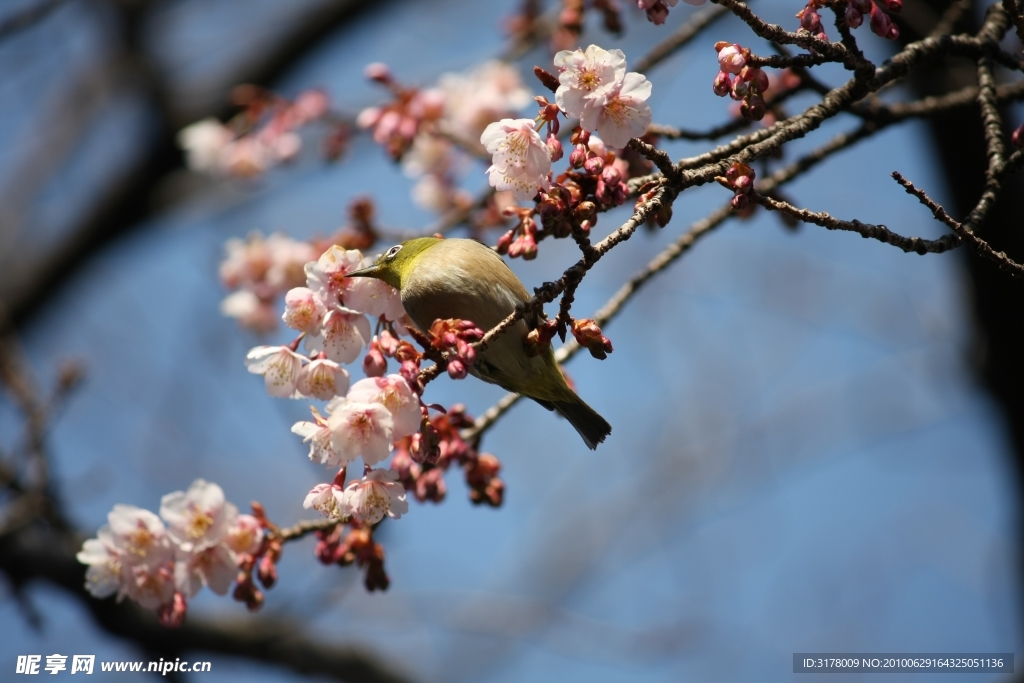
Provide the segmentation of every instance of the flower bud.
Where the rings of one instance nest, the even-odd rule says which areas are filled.
[[[732,87],[732,83],[729,74],[723,71],[719,71],[714,80],[713,85],[713,91],[717,96],[722,97],[728,95]]]
[[[387,371],[387,362],[380,350],[372,347],[363,359],[363,370],[367,377],[381,377],[385,375]]]
[[[559,80],[557,77],[539,66],[534,66],[533,70],[535,75],[541,83],[544,86],[552,92],[556,91],[560,85]]]
[[[570,155],[569,161],[571,166],[577,169],[583,167],[588,155],[588,150],[586,146],[582,144],[577,144],[574,148],[573,152]]]
[[[467,374],[467,369],[464,363],[457,359],[453,359],[448,362],[447,367],[447,372],[452,379],[464,379]]]
[[[367,65],[364,69],[364,74],[367,79],[384,84],[389,84],[392,80],[392,75],[389,68],[385,63],[375,62]]]
[[[718,60],[721,71],[731,74],[738,74],[746,63],[746,56],[742,53],[742,48],[738,45],[733,44],[722,48],[718,53]]]
[[[563,147],[561,141],[553,134],[548,136],[547,143],[550,158],[552,162],[558,162],[563,156]]]
[[[749,198],[747,194],[740,193],[734,196],[731,201],[731,205],[734,210],[740,211],[746,208],[749,204]]]
[[[860,26],[863,21],[863,14],[859,11],[851,4],[846,7],[844,16],[847,24],[850,28],[854,29]]]
[[[1011,142],[1013,146],[1019,149],[1024,148],[1024,124],[1015,129],[1011,136]]]
[[[262,585],[268,589],[272,588],[276,583],[278,576],[276,566],[269,556],[264,556],[259,563],[257,571],[257,575]]]
[[[604,161],[601,157],[594,155],[587,158],[583,165],[585,171],[592,175],[600,175],[604,167]]]

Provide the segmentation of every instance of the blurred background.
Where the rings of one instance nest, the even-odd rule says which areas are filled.
[[[1020,284],[960,252],[919,257],[871,240],[805,225],[793,231],[764,213],[724,225],[648,286],[606,330],[616,349],[603,363],[580,355],[567,368],[583,397],[615,426],[608,443],[590,453],[565,421],[522,401],[485,436],[482,448],[501,457],[507,497],[499,510],[472,506],[456,473],[441,505],[412,503],[409,515],[380,529],[392,585],[386,593],[366,593],[358,570],[321,566],[312,555],[313,538],[289,545],[261,615],[206,591],[190,604],[189,620],[292,624],[294,637],[352,650],[408,681],[775,681],[832,679],[791,673],[793,652],[1016,652],[1021,670],[1020,445]],[[288,428],[308,415],[307,402],[270,399],[242,362],[250,346],[288,341],[286,331],[259,338],[221,314],[218,268],[227,238],[279,231],[304,239],[336,232],[352,199],[368,194],[377,202],[379,222],[397,232],[423,230],[437,218],[412,202],[409,179],[364,135],[355,136],[344,159],[329,165],[316,152],[315,130],[298,160],[250,180],[210,178],[187,171],[174,139],[178,129],[206,116],[227,116],[231,87],[256,82],[286,96],[321,86],[339,110],[353,114],[386,98],[362,73],[367,62],[385,61],[402,82],[425,86],[506,53],[505,19],[520,9],[517,0],[394,0],[377,4],[347,0],[3,0],[0,14],[0,298],[39,384],[49,387],[69,358],[81,364],[86,377],[49,424],[50,476],[75,528],[91,536],[116,502],[157,510],[161,496],[201,477],[218,483],[241,509],[258,499],[278,524],[310,518],[301,500],[325,475]],[[896,169],[955,208],[973,205],[972,134],[944,138],[940,123],[903,123],[833,158],[786,189],[795,204],[933,239],[944,230],[888,177]],[[9,568],[0,593],[0,670],[11,676],[17,654],[96,654],[98,660],[151,658],[136,643],[100,628],[83,597],[51,582],[14,580]],[[748,29],[728,17],[686,49],[648,72],[655,122],[703,130],[729,118],[729,103],[711,93],[717,39],[752,44]],[[684,193],[664,230],[640,233],[600,263],[576,296],[580,316],[591,314],[635,271],[729,195],[710,185]],[[611,37],[592,16],[580,42],[623,48],[631,64],[697,10],[680,4],[661,28],[627,5],[625,34]],[[212,661],[212,672],[178,680],[283,681],[302,678],[302,666],[197,650],[190,658]],[[463,402],[477,416],[504,395],[496,386],[440,378],[426,392],[431,403]],[[528,287],[557,276],[575,257],[573,243],[545,241],[536,261],[511,263]],[[0,454],[23,440],[24,422],[12,401],[0,401]],[[531,92],[545,94],[529,72],[535,63],[551,69],[551,50],[543,41],[516,61]],[[787,150],[789,160],[857,123],[841,116]],[[757,12],[770,21],[795,28],[794,3],[757,0]],[[905,36],[932,16],[928,5],[907,3]],[[946,85],[933,77],[892,91],[892,99]],[[892,47],[863,30],[868,55],[881,60]],[[700,153],[713,143],[668,144],[674,158]],[[487,187],[481,164],[465,171],[468,190]],[[629,215],[619,211],[600,219],[602,236]],[[843,74],[823,67],[818,77],[837,85]],[[926,677],[903,674],[868,679],[914,681]]]

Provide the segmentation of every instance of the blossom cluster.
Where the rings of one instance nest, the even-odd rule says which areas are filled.
[[[849,28],[855,29],[862,25],[864,16],[869,15],[869,27],[873,33],[883,38],[895,41],[899,36],[899,30],[886,11],[896,14],[902,11],[902,0],[849,0],[844,11],[844,20]],[[796,15],[800,22],[799,32],[808,33],[822,40],[829,40],[821,22],[819,10],[828,5],[822,0],[812,0]]]
[[[561,159],[564,150],[557,137],[560,115],[580,119],[579,130],[573,136],[574,151],[569,160],[574,169],[582,168],[600,185],[600,203],[613,206],[623,202],[626,196],[616,194],[624,180],[621,170],[611,168],[605,173],[609,147],[621,149],[633,138],[643,136],[651,125],[651,110],[646,101],[651,93],[651,85],[642,74],[627,71],[625,56],[620,50],[608,51],[592,44],[585,50],[564,50],[555,55],[554,62],[558,70],[557,78],[539,68],[535,70],[541,81],[555,89],[555,104],[539,96],[540,113],[536,119],[503,119],[486,126],[479,140],[492,157],[492,164],[486,171],[490,184],[500,191],[511,191],[517,201],[532,201],[540,192],[542,205],[546,200],[545,193],[555,196],[546,206],[546,215],[563,214],[572,207],[562,191],[551,184],[552,162]],[[512,249],[511,236],[505,250],[514,255],[517,251],[528,257],[534,254],[536,223],[531,220],[522,220],[513,233],[520,233],[526,241]],[[591,149],[588,144],[593,134],[599,132],[601,136]],[[537,124],[547,127],[547,139],[541,138]],[[613,196],[605,198],[606,188],[610,188]]]
[[[750,53],[749,48],[723,41],[715,44],[720,70],[713,81],[713,92],[722,98],[727,95],[740,102],[740,114],[747,119],[758,121],[764,117],[767,110],[764,96],[769,87],[769,78],[765,71],[760,68],[749,65]]]
[[[328,114],[329,102],[326,93],[318,89],[310,89],[301,93],[292,101],[253,86],[241,86],[234,91],[234,102],[243,107],[242,111],[225,125],[213,117],[193,123],[178,133],[178,144],[185,153],[187,165],[191,170],[210,174],[245,178],[260,175],[274,165],[294,159],[301,150],[302,142],[297,130],[308,123],[322,119]],[[331,139],[336,147],[334,155],[338,154],[345,135],[345,126],[336,126]]]
[[[311,419],[295,423],[291,429],[308,445],[310,460],[337,470],[332,482],[318,484],[306,495],[303,505],[341,523],[337,529],[322,532],[316,553],[320,561],[344,565],[354,563],[366,569],[366,586],[372,590],[386,588],[388,581],[383,565],[383,549],[373,539],[373,527],[386,517],[397,519],[407,512],[406,484],[412,486],[419,500],[440,500],[419,494],[455,459],[462,464],[473,496],[500,505],[503,485],[496,475],[500,466],[494,456],[483,457],[463,443],[457,427],[467,427],[464,411],[458,411],[462,421],[450,422],[441,407],[423,405],[420,364],[426,356],[445,364],[451,377],[463,379],[476,358],[472,343],[481,339],[484,333],[469,321],[439,320],[424,334],[415,330],[405,314],[398,291],[374,278],[349,278],[350,273],[371,263],[360,251],[332,245],[315,261],[304,265],[305,282],[287,291],[282,321],[298,334],[290,344],[254,347],[245,357],[249,372],[263,376],[267,394],[282,398],[305,398],[327,401],[323,409],[311,405]],[[346,365],[356,363],[360,355],[366,378],[353,382]],[[363,476],[347,480],[347,474],[358,459],[362,460]],[[420,351],[402,335],[412,335],[424,348]],[[398,372],[388,374],[389,359],[398,362]],[[376,467],[394,453],[391,467]],[[431,420],[429,409],[442,413]]]
[[[461,169],[467,165],[468,159],[458,146],[473,142],[490,122],[513,115],[529,103],[531,94],[523,85],[517,70],[506,62],[491,60],[465,73],[444,73],[434,87],[422,89],[401,85],[384,64],[370,64],[366,70],[367,76],[390,90],[394,99],[386,104],[363,109],[356,124],[371,131],[374,141],[382,145],[393,159],[400,161],[406,175],[417,180],[412,192],[414,200],[422,207],[442,213],[453,208],[467,208],[473,203],[472,196],[458,185]]]
[[[170,493],[162,497],[159,516],[148,510],[129,505],[116,505],[107,517],[108,524],[99,529],[97,537],[85,541],[76,559],[87,565],[86,589],[99,599],[116,594],[118,600],[128,597],[146,608],[157,610],[161,622],[168,626],[180,625],[185,617],[187,602],[205,586],[223,596],[237,581],[236,596],[255,609],[262,601],[262,596],[252,583],[250,573],[256,557],[266,553],[265,521],[252,515],[240,514],[235,506],[225,500],[222,488],[199,478],[187,490]],[[269,563],[272,574],[275,558]],[[264,585],[273,584],[269,577]]]

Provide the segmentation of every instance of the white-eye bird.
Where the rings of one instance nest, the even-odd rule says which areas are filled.
[[[526,288],[498,254],[483,244],[471,239],[419,237],[390,248],[370,266],[347,274],[351,277],[372,277],[382,280],[399,290],[404,308],[420,331],[428,331],[435,320],[453,318],[471,321],[486,332],[514,312],[516,306],[530,298]],[[550,349],[536,357],[528,355],[525,344],[526,335],[542,321],[535,313],[517,321],[513,327],[494,339],[469,369],[474,376],[530,398],[550,410],[557,410],[570,422],[592,450],[612,431],[610,424],[580,398],[567,384]]]

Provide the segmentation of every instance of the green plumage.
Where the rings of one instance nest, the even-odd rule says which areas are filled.
[[[419,329],[426,332],[436,319],[454,318],[473,321],[483,331],[491,329],[514,311],[517,304],[530,298],[527,290],[498,254],[476,241],[467,239],[422,237],[411,240],[390,249],[372,266],[349,275],[379,278],[399,289],[405,310]],[[592,450],[611,432],[611,426],[568,387],[551,350],[539,356],[528,357],[524,343],[526,335],[540,320],[519,320],[511,329],[495,339],[477,358],[470,371],[476,377],[533,399],[549,410],[557,410],[571,423]]]

